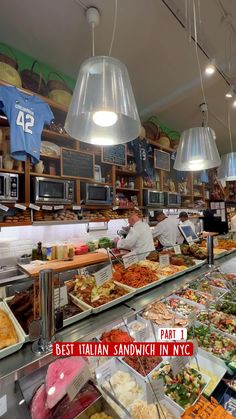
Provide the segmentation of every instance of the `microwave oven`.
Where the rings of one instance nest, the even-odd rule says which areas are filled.
[[[19,176],[16,174],[4,173],[0,173],[0,201],[11,202],[17,201],[19,197]]]
[[[69,204],[74,202],[75,188],[74,181],[68,180],[63,180],[50,178],[40,177],[34,177],[34,199],[36,203],[46,203]]]
[[[113,203],[113,188],[109,187],[111,186],[86,183],[81,183],[81,203],[83,203],[89,205],[112,205]]]
[[[157,207],[163,207],[164,205],[164,193],[159,191],[153,190],[149,189],[151,190],[144,190],[143,193],[143,202],[144,206]]]
[[[177,193],[168,192],[164,192],[164,200],[165,206],[174,207],[180,207],[181,205],[181,195]]]

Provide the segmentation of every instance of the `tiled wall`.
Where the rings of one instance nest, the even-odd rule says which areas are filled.
[[[66,241],[70,241],[74,243],[82,243],[105,236],[112,238],[117,235],[117,231],[128,222],[125,220],[113,220],[108,223],[108,230],[101,231],[93,231],[89,233],[86,232],[87,225],[83,224],[55,226],[40,226],[22,227],[2,228],[0,234],[0,265],[3,264],[4,259],[9,258],[17,258],[24,254],[31,253],[32,245],[33,245],[40,241],[44,244],[48,243]],[[103,227],[103,223],[92,223],[91,227]]]

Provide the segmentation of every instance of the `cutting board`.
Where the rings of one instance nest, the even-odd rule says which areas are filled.
[[[44,262],[34,263],[22,265],[19,264],[19,267],[28,275],[32,277],[38,277],[40,272],[41,271],[47,269],[51,269],[56,272],[60,272],[83,267],[94,264],[103,262],[108,261],[108,256],[104,253],[89,253],[84,255],[74,256],[73,260],[69,261],[64,261],[56,260]]]

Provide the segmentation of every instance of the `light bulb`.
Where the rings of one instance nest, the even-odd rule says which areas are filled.
[[[93,114],[93,120],[96,125],[104,127],[109,127],[113,125],[117,122],[118,117],[116,113],[115,112],[107,111],[98,111]]]
[[[211,75],[214,74],[216,70],[215,65],[215,60],[213,60],[206,66],[205,71],[205,72],[207,75]]]
[[[232,88],[228,91],[227,92],[225,95],[226,98],[232,98],[233,96],[233,89]]]
[[[233,107],[236,107],[236,98],[233,102]]]
[[[202,170],[204,167],[204,160],[200,159],[198,160],[190,160],[189,163],[189,169],[194,170]]]
[[[92,143],[90,144],[96,145],[100,145],[107,146],[114,145],[114,140],[111,138],[95,137],[93,138],[91,138],[90,142]]]

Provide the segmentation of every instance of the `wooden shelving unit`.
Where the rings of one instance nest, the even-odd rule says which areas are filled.
[[[40,174],[35,172],[29,160],[26,161],[22,171],[16,170],[10,170],[0,168],[0,172],[6,172],[15,173],[20,175],[20,189],[24,197],[20,200],[28,206],[31,201],[32,203],[31,177],[40,176],[48,178],[55,178],[74,179],[76,188],[75,193],[76,199],[74,204],[80,206],[81,199],[80,194],[80,186],[81,182],[87,182],[91,183],[102,184],[113,187],[114,193],[114,201],[113,205],[116,206],[115,198],[117,193],[122,193],[130,199],[132,193],[137,196],[138,206],[140,209],[143,205],[143,190],[152,190],[169,191],[167,181],[171,174],[160,169],[154,169],[156,179],[153,183],[153,187],[144,186],[144,178],[125,166],[119,166],[102,162],[102,156],[101,149],[97,146],[87,146],[65,133],[60,133],[44,129],[42,133],[42,139],[47,140],[56,144],[60,147],[65,147],[73,150],[82,151],[93,154],[95,163],[101,165],[103,173],[105,173],[107,181],[106,183],[99,182],[94,179],[75,178],[67,176],[61,176],[61,156],[57,156],[41,155],[41,159],[48,165],[51,159],[56,168],[56,175],[51,175],[47,173]],[[188,176],[188,194],[181,194],[182,200],[182,207],[193,207],[195,200],[201,198],[204,202],[208,202],[209,198],[206,198],[206,192],[207,188],[203,185],[194,183],[194,175],[190,173]],[[53,111],[56,118],[56,122],[63,123],[65,119],[68,109],[46,97],[41,96],[22,88],[20,91],[30,95],[35,95],[49,104]],[[3,153],[6,153],[9,146],[9,127],[7,127],[7,121],[4,116],[0,121],[4,121],[3,125],[4,139],[3,137],[4,147]],[[116,187],[116,180],[121,177],[132,178],[134,182],[134,188],[126,187]],[[148,139],[149,144],[155,149],[159,149],[172,154],[177,151],[173,148],[164,146],[155,141]],[[81,205],[82,208],[94,210],[105,209],[109,209],[109,206],[87,206]],[[127,152],[128,159],[132,161],[134,157],[133,152],[129,149]],[[178,182],[175,181],[176,192],[179,192]],[[10,85],[0,80],[0,85],[5,86]],[[121,210],[130,210],[129,206],[125,207],[120,207]],[[149,160],[153,161],[154,156],[152,155]],[[185,203],[186,199],[188,202],[187,206]],[[4,223],[1,226],[7,227]],[[197,190],[199,193],[194,195]]]

